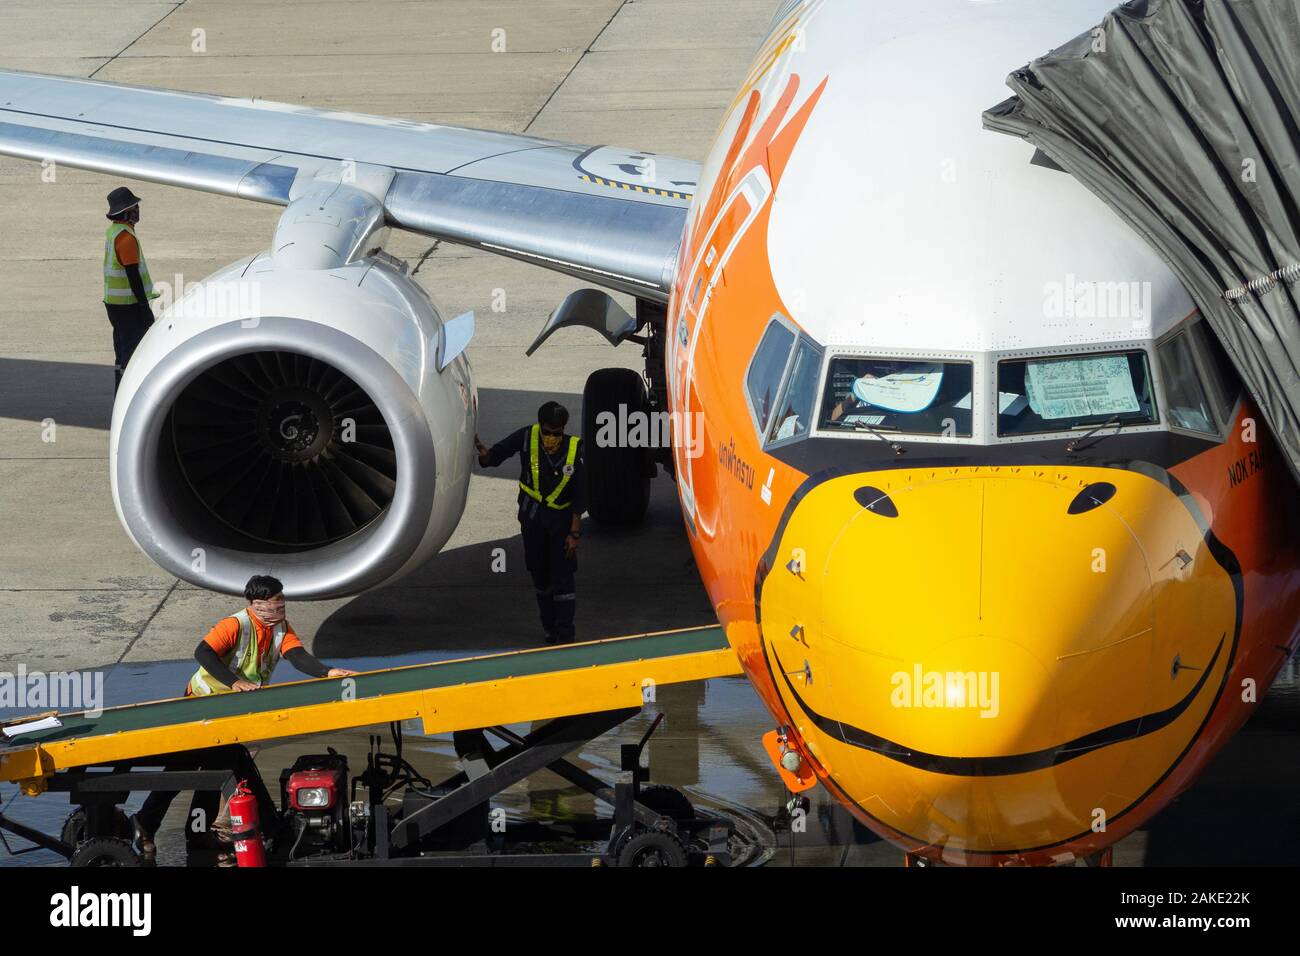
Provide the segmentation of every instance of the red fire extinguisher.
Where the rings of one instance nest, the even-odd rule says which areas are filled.
[[[266,867],[265,848],[260,833],[260,821],[256,799],[247,786],[246,781],[240,781],[229,802],[229,812],[237,865],[241,867]]]

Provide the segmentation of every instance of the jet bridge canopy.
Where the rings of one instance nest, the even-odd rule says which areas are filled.
[[[1100,26],[1014,72],[1007,81],[1016,95],[984,113],[985,128],[1022,137],[1105,201],[1163,256],[1198,304],[1277,436],[1294,474],[1300,479],[1300,318],[1295,291],[1300,269],[1300,6],[1290,0],[1135,0],[1109,13]]]

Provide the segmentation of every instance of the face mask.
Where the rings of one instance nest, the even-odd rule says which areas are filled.
[[[549,454],[553,454],[559,450],[563,435],[557,435],[553,436],[542,434],[541,440],[544,450]]]
[[[251,610],[263,623],[274,625],[284,620],[286,613],[285,603],[281,601],[272,602],[266,601],[253,601],[250,605]]]

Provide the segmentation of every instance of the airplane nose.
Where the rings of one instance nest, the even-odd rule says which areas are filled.
[[[1173,666],[1176,656],[1222,675],[1227,655],[1214,653],[1222,635],[1232,635],[1236,615],[1231,582],[1211,556],[1193,517],[1165,486],[1141,476],[1110,469],[1009,467],[896,472],[839,477],[818,486],[787,519],[761,590],[760,612],[777,682],[813,756],[866,813],[919,842],[979,853],[1036,848],[1088,831],[1138,800],[1186,746],[1193,713],[1166,713],[1179,705],[1204,717],[1211,695],[1192,695],[1197,679]],[[1143,721],[1168,723],[1157,732],[1144,733]]]
[[[827,550],[822,570],[820,632],[843,649],[842,660],[858,678],[836,691],[852,706],[862,686],[887,686],[891,693],[884,731],[902,735],[914,748],[939,754],[952,752],[958,740],[971,753],[995,754],[1037,750],[1096,726],[1099,707],[1092,680],[1124,681],[1110,690],[1145,704],[1145,686],[1133,678],[1149,666],[1152,624],[1151,579],[1145,556],[1122,520],[1112,510],[1074,516],[1056,485],[1008,474],[991,474],[941,480],[890,495],[901,515],[883,520],[869,507],[849,522]],[[894,688],[919,670],[922,675],[974,672],[986,685],[996,681],[1005,702],[996,715],[972,716],[973,707],[894,706]],[[1056,661],[1074,661],[1062,683],[1052,679]],[[880,598],[863,602],[864,584]]]

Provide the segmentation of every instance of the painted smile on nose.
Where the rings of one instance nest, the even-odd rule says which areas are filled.
[[[1169,708],[1115,724],[1077,739],[1031,752],[1002,756],[945,756],[918,751],[847,723],[820,714],[808,705],[799,694],[778,656],[777,669],[794,701],[823,733],[848,745],[871,751],[912,767],[934,773],[975,777],[1018,774],[1052,767],[1110,745],[1156,732],[1168,726],[1180,717],[1200,694],[1217,663],[1224,644],[1225,634],[1220,640],[1208,665],[1201,672],[1200,678],[1181,700]]]
[[[976,852],[1011,852],[1053,845],[1087,833],[1088,815],[1097,807],[1111,820],[1129,810],[1171,773],[1189,751],[1222,693],[1236,653],[1242,602],[1239,566],[1171,476],[1148,469],[1070,465],[908,468],[866,473],[830,472],[810,477],[790,501],[756,575],[756,611],[772,693],[823,779],[872,821],[911,839]],[[899,686],[920,686],[922,674],[939,678],[932,697],[897,693]],[[953,686],[973,687],[993,695],[977,707],[975,690],[953,696]]]

